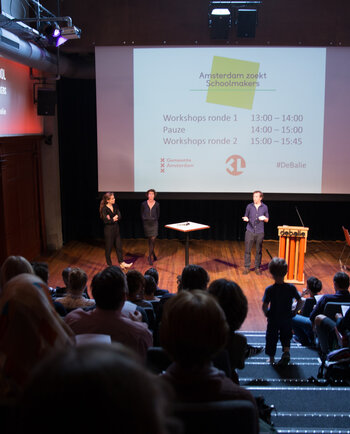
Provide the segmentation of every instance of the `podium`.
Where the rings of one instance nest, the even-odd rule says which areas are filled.
[[[185,265],[189,265],[189,233],[193,231],[196,231],[210,228],[210,226],[197,223],[193,222],[180,222],[182,223],[178,223],[165,225],[165,227],[171,229],[186,233],[185,250]]]
[[[283,226],[278,226],[279,244],[279,252],[278,256],[285,259],[288,265],[288,271],[284,282],[299,284],[304,284],[304,258],[306,250],[307,237],[309,228],[305,227],[291,226],[285,225]]]

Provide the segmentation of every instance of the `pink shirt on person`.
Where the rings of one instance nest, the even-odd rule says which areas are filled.
[[[146,323],[134,321],[120,314],[120,310],[106,310],[96,307],[96,309],[89,311],[85,311],[81,309],[77,309],[66,315],[65,320],[75,334],[83,334],[90,333],[110,335],[112,341],[121,343],[132,349],[142,357],[146,361],[147,348],[153,345],[153,340],[151,332],[149,331]]]

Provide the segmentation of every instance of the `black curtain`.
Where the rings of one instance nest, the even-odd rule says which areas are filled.
[[[100,196],[98,192],[96,103],[96,95],[95,80],[87,80],[62,78],[58,83],[58,118],[60,157],[61,197],[63,236],[65,242],[72,240],[91,240],[103,237],[103,226],[98,214]],[[164,228],[165,224],[186,221],[193,221],[210,225],[211,229],[191,233],[192,238],[227,240],[244,240],[245,225],[241,219],[248,201],[244,200],[182,199],[168,199],[159,194],[157,198],[161,203],[160,238],[183,238],[182,234],[172,230]],[[266,232],[265,239],[278,239],[277,226],[282,224],[301,226],[296,207],[306,227],[310,227],[308,239],[319,240],[344,240],[341,226],[350,227],[350,210],[349,201],[310,201],[270,200],[267,194],[265,201],[269,208],[270,222],[265,226]],[[116,198],[122,213],[121,231],[124,238],[143,238],[143,232],[140,217],[140,205],[143,198],[137,194],[130,198],[119,198],[116,191]]]

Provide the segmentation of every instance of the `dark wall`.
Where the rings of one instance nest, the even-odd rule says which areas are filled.
[[[209,0],[106,0],[99,2],[92,0],[85,0],[83,8],[81,0],[64,1],[60,0],[60,16],[71,16],[74,24],[82,29],[82,36],[80,40],[72,41],[62,46],[62,51],[79,52],[93,52],[96,45],[121,45],[125,44],[148,45],[157,45],[165,43],[169,45],[189,45],[197,43],[201,45],[222,44],[223,41],[211,41],[208,26],[208,10]],[[348,20],[350,13],[350,2],[346,0],[263,0],[259,10],[255,38],[237,38],[233,28],[228,39],[228,44],[272,45],[315,46],[350,45],[350,36]],[[57,0],[48,0],[44,5],[53,11],[57,10]]]
[[[64,241],[102,238],[104,229],[98,215],[99,199],[97,176],[97,141],[95,80],[79,80],[62,78],[58,83],[58,108],[62,214]],[[159,194],[158,199],[161,205],[160,238],[182,237],[176,232],[164,228],[165,224],[189,220],[210,225],[211,229],[192,234],[194,238],[243,240],[245,227],[241,219],[247,204],[251,199],[249,195],[236,199],[226,200],[220,195],[198,195],[198,200],[189,197],[170,199],[169,195]],[[292,196],[268,195],[264,198],[270,209],[270,221],[266,226],[266,239],[277,239],[277,226],[285,224],[294,225],[301,225],[296,209],[297,207],[305,226],[310,227],[309,238],[318,240],[325,239],[329,240],[344,239],[341,226],[350,227],[350,205],[347,197],[340,198],[335,196],[329,200],[322,200],[318,196],[296,200]],[[123,217],[121,227],[123,238],[135,238],[144,237],[140,217],[140,204],[145,196],[139,194],[119,195],[115,192]]]

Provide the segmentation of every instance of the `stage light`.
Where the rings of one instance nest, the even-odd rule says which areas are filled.
[[[232,22],[231,11],[227,8],[213,8],[209,13],[209,26],[211,33],[211,39],[228,39],[229,31],[231,28]]]
[[[66,27],[61,27],[61,36],[67,39],[79,39],[81,35],[81,29],[80,29],[75,26],[68,26]]]
[[[43,29],[43,33],[47,40],[49,45],[58,47],[67,41],[67,38],[62,36],[60,27],[59,27],[57,23],[49,23],[45,25]]]

